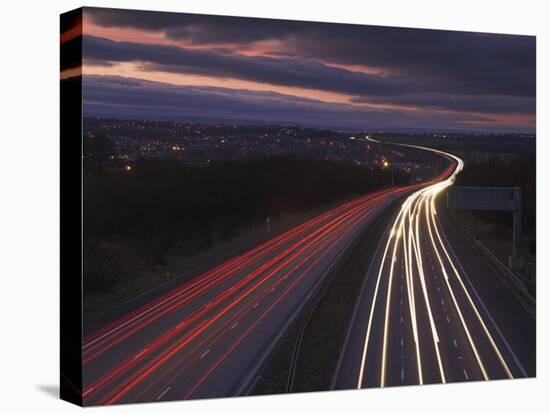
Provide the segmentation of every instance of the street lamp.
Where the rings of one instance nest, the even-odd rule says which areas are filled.
[[[391,177],[391,185],[393,188],[394,184],[394,170],[393,166],[390,166],[390,163],[386,160],[384,160],[383,163],[383,167],[386,168],[390,167]]]

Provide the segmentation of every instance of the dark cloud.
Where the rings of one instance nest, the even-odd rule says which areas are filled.
[[[228,43],[247,44],[260,40],[279,39],[287,46],[283,54],[327,61],[342,64],[360,64],[384,68],[404,79],[430,84],[432,89],[437,88],[446,93],[483,94],[525,96],[535,97],[536,40],[531,36],[525,36],[371,26],[308,22],[170,13],[98,9],[85,9],[96,24],[109,27],[130,27],[147,30],[162,31],[170,38],[187,41],[194,44],[211,44]]]
[[[261,92],[212,87],[183,86],[118,77],[102,76],[83,76],[84,116],[95,116],[142,119],[166,119],[186,121],[216,121],[229,122],[294,124],[344,129],[407,129],[422,128],[429,124],[429,129],[468,129],[468,122],[488,120],[481,116],[454,114],[442,114],[435,119],[429,113],[385,110],[370,110],[349,105],[329,103],[267,91]]]
[[[155,12],[136,10],[93,8],[85,8],[85,13],[92,18],[95,24],[105,27],[116,27],[133,28],[150,31],[162,31],[170,38],[179,40],[184,39],[194,44],[238,43],[245,44],[263,40],[286,37],[290,34],[303,31],[303,25],[308,23],[304,22],[269,19],[254,19],[239,17],[163,12]]]
[[[347,94],[356,96],[355,102],[406,105],[431,109],[495,113],[512,113],[535,114],[535,98],[511,95],[483,95],[478,89],[476,94],[469,93],[466,87],[454,93],[447,93],[439,87],[437,73],[429,79],[417,80],[405,78],[395,79],[390,76],[370,75],[328,66],[312,59],[258,56],[245,56],[223,53],[216,50],[201,50],[162,45],[119,42],[92,36],[84,36],[83,48],[86,62],[107,65],[117,62],[138,62],[143,71],[157,71],[194,74],[233,78],[279,85],[314,89]]]
[[[329,61],[350,64],[361,64],[384,68],[390,72],[413,81],[428,83],[446,93],[487,94],[495,94],[521,96],[535,96],[535,38],[526,36],[497,35],[461,32],[411,29],[354,26],[350,30],[345,26],[335,25],[335,30],[326,29],[326,33],[316,33],[308,32],[294,38],[288,43],[304,57],[318,56]]]
[[[217,51],[192,49],[173,46],[120,42],[92,36],[84,36],[83,48],[85,59],[93,63],[129,62],[127,61],[140,62],[144,70],[155,70],[180,73],[189,73],[219,77],[226,77],[273,84],[314,89],[357,95],[395,95],[411,92],[413,85],[397,80],[380,76],[364,74],[324,65],[314,60],[291,58],[276,58],[264,56],[244,56],[221,53]]]
[[[410,112],[399,112],[397,122],[412,124],[425,120],[427,126],[440,121],[446,126],[451,118],[460,123],[469,120],[467,113],[536,115],[536,37],[525,36],[323,23],[155,12],[85,8],[85,13],[97,25],[105,27],[132,28],[163,33],[168,38],[181,41],[182,45],[200,45],[209,47],[197,48],[115,41],[84,35],[83,47],[86,64],[112,65],[117,62],[136,62],[142,70],[193,74],[250,81],[290,87],[297,87],[351,95],[355,103],[397,105],[425,109],[424,114],[411,118]],[[341,123],[347,116],[339,111],[346,110],[353,114],[348,121],[354,125],[360,125],[366,113],[354,106],[329,107],[323,102],[310,107],[312,101],[299,107],[305,118],[323,120],[320,113]],[[239,99],[235,107],[242,111],[238,116],[267,116],[261,109],[260,95],[254,94],[255,105],[247,105],[251,97],[240,91],[232,95],[215,95],[216,104],[223,105],[225,115],[236,116],[226,104],[226,99]],[[255,43],[264,40],[278,40],[282,49],[268,55],[245,56],[239,52]],[[269,101],[273,120],[300,118],[284,108],[297,109],[296,102],[286,97],[280,107]],[[380,69],[380,74],[367,74],[332,65],[364,65]],[[370,120],[393,122],[397,112],[368,113]],[[163,90],[167,98],[157,97],[157,102],[167,103],[176,93],[157,86],[150,92],[156,96]],[[196,104],[212,94],[210,89],[201,91]],[[169,113],[182,111],[179,105],[171,108]],[[184,110],[193,113],[193,104]],[[101,104],[105,109],[108,102],[103,99]],[[125,97],[131,89],[126,85]],[[132,111],[139,111],[134,104]]]

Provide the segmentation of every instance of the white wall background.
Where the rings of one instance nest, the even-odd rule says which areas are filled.
[[[79,1],[64,0],[36,2],[7,0],[0,15],[1,44],[0,135],[0,412],[55,413],[77,412],[77,408],[55,398],[58,376],[58,324],[59,132],[58,109],[59,13],[81,6]],[[245,398],[114,407],[109,409],[112,413],[186,413],[235,412],[286,413],[398,412],[446,413],[489,412],[548,412],[547,402],[550,391],[549,345],[548,340],[549,263],[545,256],[550,242],[548,232],[548,166],[544,163],[550,154],[548,128],[549,25],[544,1],[464,0],[363,1],[341,0],[331,2],[286,0],[268,2],[239,0],[171,0],[113,0],[88,2],[88,6],[133,8],[384,25],[529,34],[537,34],[538,86],[538,246],[539,250],[538,277],[538,379],[455,385],[410,387],[379,390],[337,392],[268,397]],[[94,408],[86,411],[94,414],[100,409]]]

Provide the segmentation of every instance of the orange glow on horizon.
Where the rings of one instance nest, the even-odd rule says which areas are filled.
[[[476,126],[495,126],[512,127],[535,128],[536,124],[536,115],[513,113],[502,114],[494,113],[468,113],[480,117],[487,118],[482,120],[475,120],[463,121],[461,123]]]
[[[144,71],[140,69],[140,63],[136,62],[114,63],[112,66],[84,65],[83,75],[121,76],[150,81],[185,86],[216,87],[240,90],[246,90],[262,92],[273,92],[317,101],[325,103],[344,104],[359,108],[383,110],[390,110],[412,112],[421,112],[426,110],[420,107],[399,105],[388,103],[362,103],[352,102],[353,96],[314,89],[283,86],[231,78],[203,76],[186,73],[175,73],[156,71]]]
[[[343,103],[358,106],[350,102],[351,96],[342,94],[310,89],[283,86],[231,78],[205,76],[186,73],[175,73],[156,71],[145,71],[140,69],[140,63],[134,62],[126,62],[122,63],[116,63],[111,66],[90,65],[84,64],[83,75],[122,76],[151,81],[186,86],[194,86],[217,87],[239,90],[268,91],[331,103]]]

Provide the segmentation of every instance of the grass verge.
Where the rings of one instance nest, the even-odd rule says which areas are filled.
[[[292,392],[329,391],[333,375],[361,286],[380,239],[400,203],[395,201],[365,230],[349,255],[337,272],[333,275],[322,297],[313,311],[303,333],[302,342],[296,360],[294,382]],[[295,345],[305,319],[304,315],[289,331],[263,372],[251,394],[256,395],[285,393]]]
[[[449,216],[454,224],[465,234],[469,237],[476,238],[486,245],[502,263],[507,264],[512,251],[512,229],[511,224],[507,226],[499,225],[493,221],[487,220],[477,216],[471,212],[466,210],[448,210]],[[536,285],[535,281],[528,278],[526,267],[515,272],[530,294],[534,297],[536,296]],[[530,242],[524,235],[519,249],[520,255],[524,258],[526,263],[536,263],[536,258],[529,246]]]

